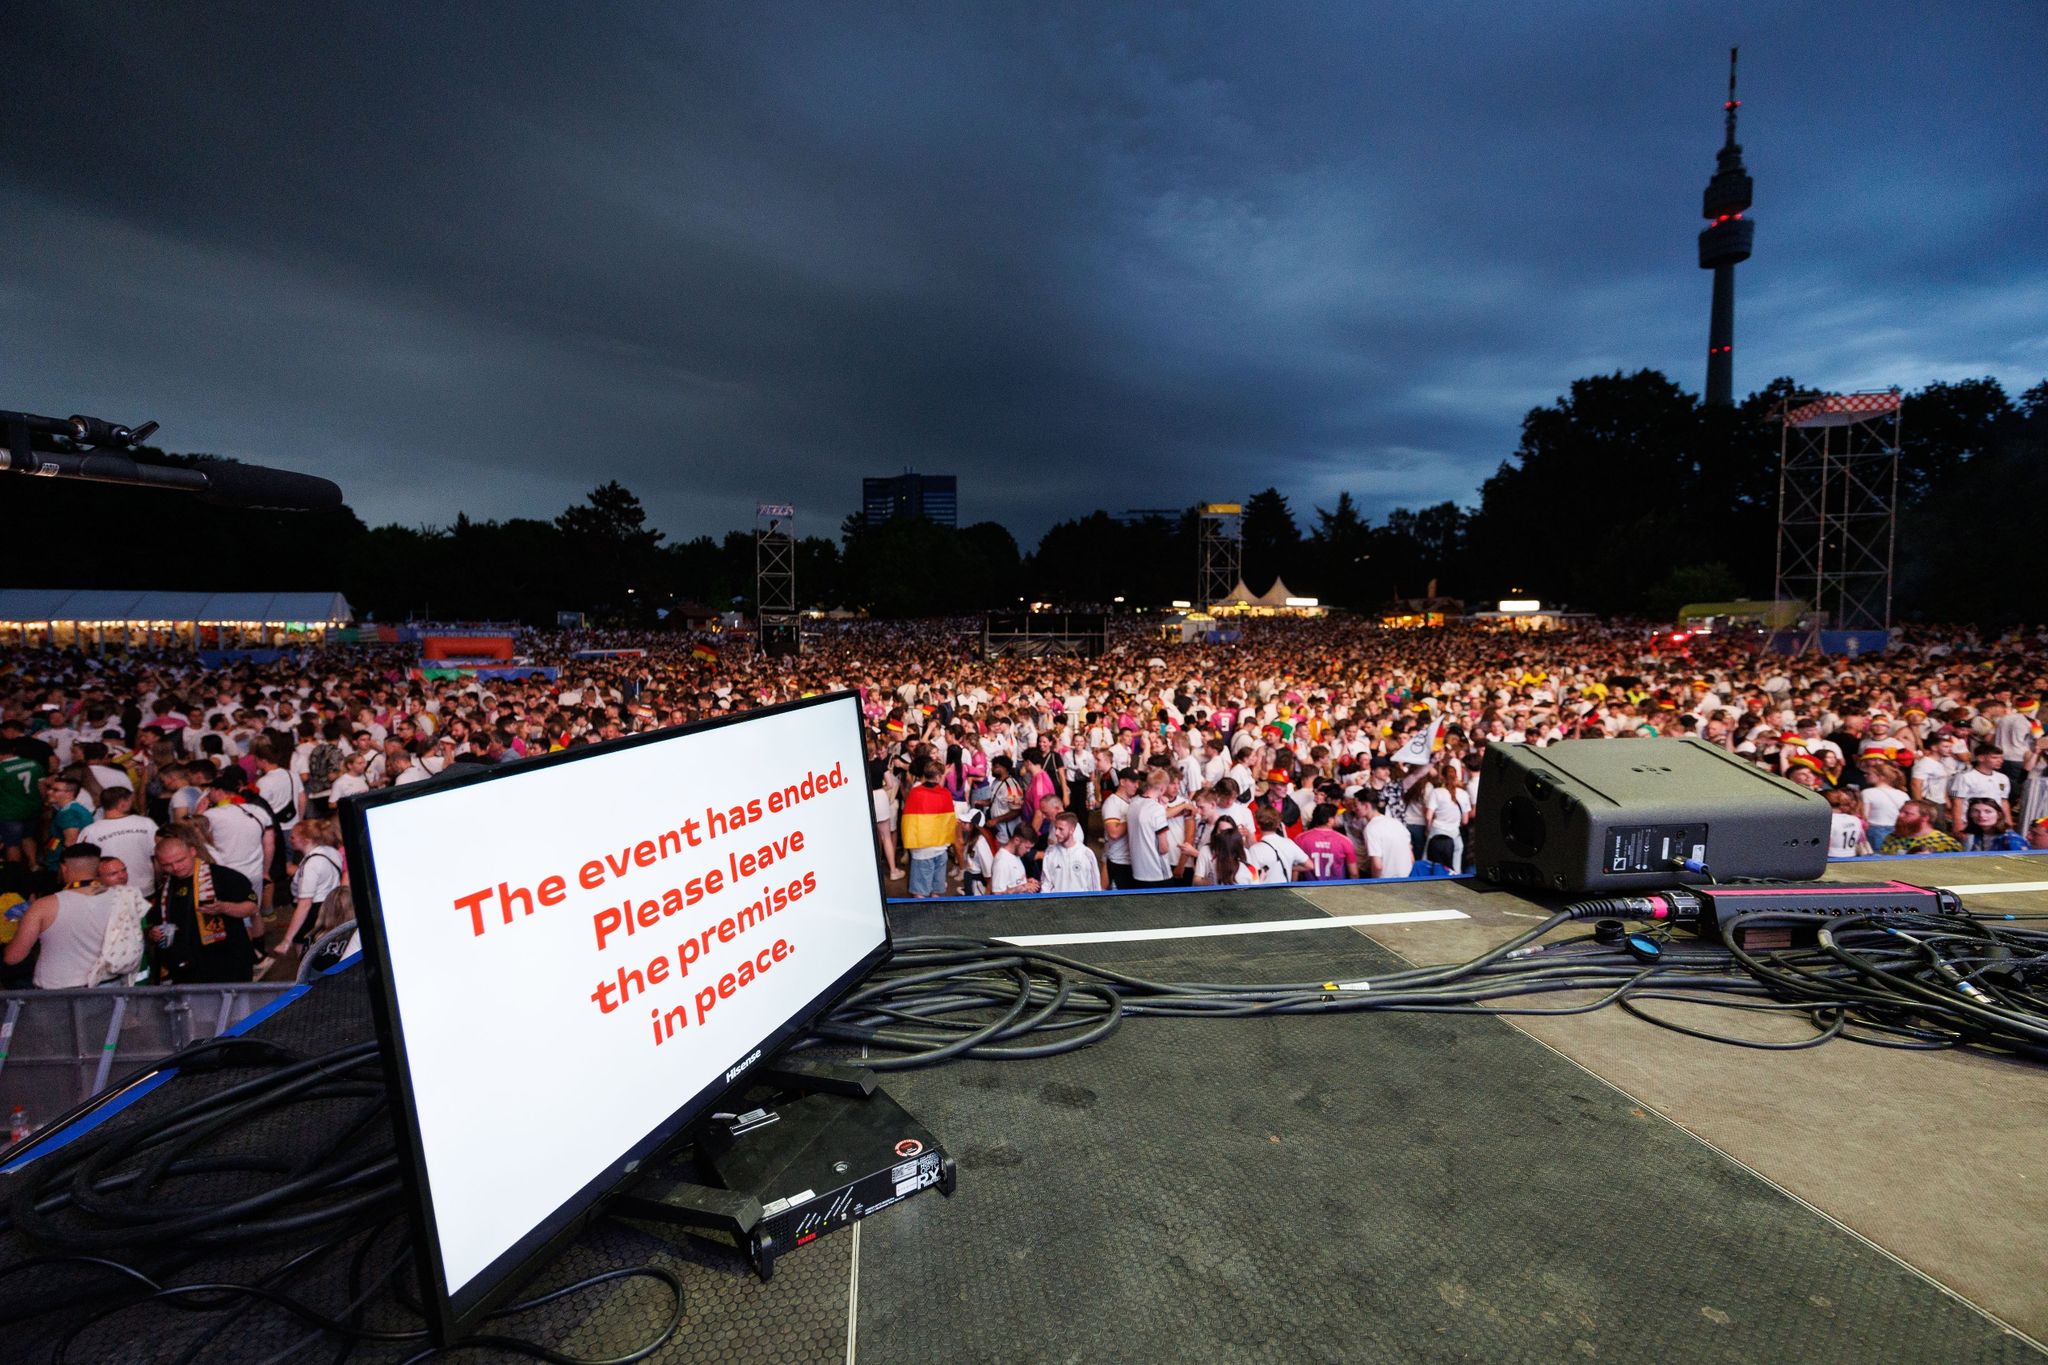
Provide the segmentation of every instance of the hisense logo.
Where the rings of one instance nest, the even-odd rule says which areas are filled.
[[[729,1083],[754,1063],[760,1059],[761,1051],[757,1048],[754,1052],[730,1069],[725,1074],[725,1078]]]

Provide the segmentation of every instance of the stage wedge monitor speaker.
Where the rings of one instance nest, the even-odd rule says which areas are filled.
[[[1485,881],[1536,891],[1571,895],[1706,881],[1706,875],[1682,869],[1687,862],[1707,867],[1715,878],[1813,879],[1826,867],[1832,810],[1818,792],[1796,785],[1717,747],[1693,739],[1605,739],[1567,741],[1544,747],[1497,743],[1487,749],[1470,839],[1472,865]]]

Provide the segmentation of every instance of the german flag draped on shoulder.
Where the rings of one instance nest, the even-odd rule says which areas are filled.
[[[951,793],[942,785],[919,783],[905,794],[902,811],[902,844],[907,849],[949,846],[954,842],[957,819]]]

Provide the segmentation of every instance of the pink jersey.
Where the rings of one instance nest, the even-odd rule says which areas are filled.
[[[1294,841],[1308,856],[1311,869],[1311,880],[1335,880],[1356,876],[1356,853],[1349,837],[1328,827],[1307,830],[1294,837]]]

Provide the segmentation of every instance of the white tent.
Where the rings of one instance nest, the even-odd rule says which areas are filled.
[[[1279,608],[1290,605],[1289,599],[1296,596],[1286,586],[1283,580],[1276,576],[1273,584],[1266,593],[1254,600],[1255,605]]]
[[[75,590],[56,588],[0,588],[0,640],[7,643],[97,646],[110,644],[195,645],[204,637],[222,648],[228,643],[268,643],[321,638],[328,628],[345,625],[354,618],[352,609],[340,592],[207,592],[144,590]]]
[[[1241,577],[1225,597],[1211,604],[1212,608],[1221,608],[1242,607],[1254,605],[1259,601],[1251,594]]]

